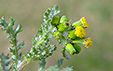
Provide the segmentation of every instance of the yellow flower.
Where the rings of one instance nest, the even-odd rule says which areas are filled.
[[[80,20],[83,25],[84,28],[87,28],[89,25],[86,20],[85,17],[82,17]]]
[[[75,32],[76,36],[81,38],[85,35],[85,31],[83,27],[79,26],[78,25],[75,29]]]
[[[92,45],[91,37],[88,38],[87,36],[84,40],[83,44],[84,44],[86,48],[89,48],[89,45]]]

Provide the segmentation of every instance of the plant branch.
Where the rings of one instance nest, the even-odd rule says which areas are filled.
[[[22,71],[25,67],[25,66],[31,62],[32,58],[26,58],[22,61],[24,62],[21,62],[21,64],[17,66],[17,71]]]

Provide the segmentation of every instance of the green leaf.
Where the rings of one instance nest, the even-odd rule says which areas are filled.
[[[63,57],[69,60],[69,59],[66,53],[64,52],[66,51],[65,47],[63,47],[61,52],[62,52]]]
[[[0,62],[4,71],[9,71],[11,68],[12,64],[9,65],[10,61],[11,63],[11,58],[7,57],[10,55],[8,54],[2,54],[4,53],[0,54],[1,61]]]
[[[39,66],[42,68],[44,68],[46,63],[45,59],[43,60],[39,63]]]
[[[57,39],[58,43],[58,45],[62,43],[62,40],[61,39]]]
[[[43,31],[42,33],[42,29],[38,29],[40,30],[37,30],[38,35],[41,35],[42,37]]]
[[[59,59],[57,62],[57,66],[60,67],[62,64],[64,59]]]
[[[53,66],[48,66],[50,67],[45,70],[46,71],[46,70],[49,71],[59,71],[59,69],[57,65],[51,65]]]
[[[22,28],[21,24],[17,24],[14,30],[14,34],[16,35],[18,33],[22,31],[22,29],[20,28]]]
[[[14,21],[12,17],[9,18],[9,22],[8,26],[11,27],[14,25],[15,19]]]
[[[51,44],[50,47],[50,51],[55,51],[56,50],[56,46]]]
[[[18,55],[18,59],[21,60],[22,53],[21,51]]]
[[[5,20],[5,19],[4,15],[0,20],[0,25],[3,25],[1,26],[7,27],[8,25]]]
[[[10,52],[14,55],[15,55],[15,48],[10,48],[12,47],[8,48]]]
[[[54,15],[59,15],[60,13],[59,9],[58,11],[58,6],[54,5],[56,6],[48,8],[44,14],[44,19],[42,20],[46,23],[43,24],[49,24],[47,22],[51,21]]]
[[[24,41],[22,41],[22,42],[17,44],[17,50],[20,51],[18,50],[24,47]]]
[[[16,55],[13,55],[11,56],[14,61],[16,60]]]
[[[73,65],[72,67],[68,66],[66,68],[62,68],[62,70],[60,71],[73,71]]]
[[[73,67],[68,66],[65,68],[60,69],[61,64],[62,64],[64,59],[61,59],[57,60],[57,61],[56,65],[48,66],[50,67],[44,70],[47,71],[73,71],[72,67],[73,69]]]

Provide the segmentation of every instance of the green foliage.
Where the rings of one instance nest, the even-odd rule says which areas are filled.
[[[39,67],[38,71],[43,71],[45,66],[46,62],[47,61],[43,60],[39,63],[40,69]]]
[[[62,64],[64,59],[59,59],[56,64],[57,65],[48,66],[50,67],[44,70],[51,71],[73,71],[72,67],[68,66],[65,68],[60,69],[60,67]]]
[[[0,21],[0,25],[2,30],[6,31],[7,35],[7,38],[9,38],[9,42],[11,47],[10,46],[9,50],[11,54],[11,56],[9,59],[8,55],[1,54],[0,56],[1,60],[1,65],[3,69],[4,70],[6,71],[10,69],[12,65],[13,69],[13,71],[22,71],[25,66],[32,60],[40,61],[39,63],[40,69],[39,67],[38,71],[45,71],[43,70],[52,71],[73,71],[72,67],[68,66],[65,68],[60,69],[61,64],[62,64],[64,59],[61,59],[57,61],[56,65],[50,66],[50,67],[46,69],[44,68],[46,63],[45,59],[53,54],[53,50],[54,52],[57,48],[56,45],[50,43],[50,40],[56,38],[58,42],[58,44],[62,44],[63,46],[62,50],[61,52],[64,58],[69,59],[66,53],[66,51],[70,54],[72,55],[80,53],[81,49],[81,47],[76,44],[81,43],[82,45],[84,44],[87,48],[92,43],[91,38],[82,37],[76,36],[75,31],[77,30],[73,30],[80,24],[86,23],[84,24],[86,25],[87,23],[84,17],[80,23],[74,24],[75,27],[71,26],[73,25],[68,23],[70,23],[68,18],[65,16],[60,17],[60,11],[58,10],[58,6],[55,5],[54,7],[51,7],[46,10],[43,16],[44,16],[43,23],[42,22],[41,27],[38,31],[37,29],[37,34],[35,36],[32,40],[32,45],[31,50],[27,51],[27,54],[24,54],[24,59],[22,62],[21,59],[22,53],[18,51],[23,48],[24,44],[24,41],[23,41],[19,43],[17,39],[17,34],[22,31],[22,26],[19,24],[15,25],[17,26],[15,28],[14,25],[15,20],[13,20],[11,16],[9,19],[9,23],[6,22],[3,16],[1,20]],[[82,32],[81,33],[81,29],[76,29],[78,30],[77,34],[81,36],[84,32]],[[9,65],[9,64],[12,59],[13,61],[13,63]],[[84,30],[84,28],[83,26],[79,26],[83,29],[82,30]]]
[[[31,48],[31,52],[30,50],[27,55],[24,56],[28,58],[33,58],[35,60],[42,60],[52,55],[53,51],[56,50],[56,46],[50,43],[50,39],[53,38],[53,34],[56,29],[56,27],[52,26],[51,22],[54,15],[57,15],[61,12],[58,10],[58,6],[53,7],[49,8],[48,8],[44,14],[44,18],[43,21],[45,21],[41,24],[41,28],[37,31],[38,35],[38,38],[37,35],[33,38],[32,43],[33,47]]]
[[[7,38],[11,39],[9,40],[10,45],[12,47],[8,48],[9,50],[12,55],[11,55],[11,58],[15,62],[13,64],[14,71],[16,71],[18,62],[20,61],[22,55],[22,53],[18,51],[22,48],[23,48],[24,45],[24,42],[23,41],[19,43],[17,39],[17,34],[23,30],[21,28],[23,27],[19,24],[16,25],[16,27],[14,28],[14,22],[15,22],[15,20],[13,20],[13,18],[11,17],[9,18],[9,23],[8,23],[5,21],[5,18],[3,16],[2,19],[0,20],[0,26],[1,26],[1,29],[7,33]],[[14,29],[13,28],[14,28]]]
[[[13,63],[10,64],[12,58],[9,57],[9,54],[2,54],[4,53],[0,54],[0,60],[1,58],[0,62],[3,70],[5,71],[9,71],[10,70]]]

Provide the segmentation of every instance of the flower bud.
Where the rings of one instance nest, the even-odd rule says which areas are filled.
[[[74,44],[74,47],[76,51],[76,54],[80,53],[81,49],[81,47],[76,44]]]
[[[69,26],[69,23],[64,23],[66,22],[59,24],[58,27],[58,31],[62,32],[66,30]]]
[[[66,46],[66,49],[69,54],[73,55],[77,52],[76,51],[74,48],[72,44],[68,43]]]
[[[50,22],[54,25],[58,25],[60,22],[60,16],[54,15],[52,19],[52,22]]]
[[[57,39],[61,38],[62,36],[62,35],[59,31],[55,31],[53,34],[53,36]]]
[[[60,20],[60,23],[65,23],[69,21],[70,20],[65,17],[67,16],[62,16]]]
[[[68,37],[71,39],[75,39],[76,38],[75,31],[76,30],[73,30],[68,33]]]
[[[83,17],[78,21],[75,22],[71,25],[75,28],[77,26],[81,26],[85,28],[87,28],[89,25],[86,20],[85,17]]]

